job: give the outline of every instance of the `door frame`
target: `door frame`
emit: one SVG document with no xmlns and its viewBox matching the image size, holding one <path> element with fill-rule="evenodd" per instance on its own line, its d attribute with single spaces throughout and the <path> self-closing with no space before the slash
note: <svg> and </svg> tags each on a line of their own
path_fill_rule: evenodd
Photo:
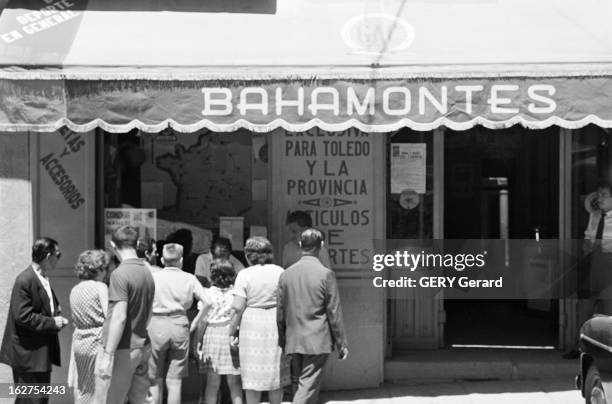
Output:
<svg viewBox="0 0 612 404">
<path fill-rule="evenodd" d="M 444 139 L 445 127 L 439 127 L 433 131 L 434 155 L 433 196 L 433 239 L 442 241 L 444 238 L 444 195 L 445 173 L 444 160 L 445 162 L 444 151 Z M 444 309 L 444 289 L 441 289 L 439 293 L 434 299 L 434 311 L 436 328 L 437 346 L 440 348 L 444 347 L 444 329 L 446 321 L 446 315 Z"/>
<path fill-rule="evenodd" d="M 566 268 L 570 264 L 567 260 L 567 255 L 563 252 L 571 250 L 572 238 L 571 220 L 572 206 L 572 152 L 573 132 L 571 129 L 559 128 L 559 242 L 559 249 L 558 254 L 559 268 Z M 558 339 L 557 348 L 562 349 L 571 349 L 577 337 L 576 299 L 566 298 L 565 299 L 562 294 L 558 301 L 559 312 L 558 329 Z"/>
<path fill-rule="evenodd" d="M 400 344 L 399 349 L 436 349 L 444 346 L 443 329 L 445 320 L 444 309 L 444 295 L 442 289 L 435 295 L 426 291 L 412 293 L 412 303 L 409 310 L 413 310 L 415 318 L 426 322 L 427 331 L 426 335 L 416 335 L 411 338 L 407 338 Z M 442 240 L 444 233 L 444 136 L 445 128 L 439 127 L 431 132 L 432 140 L 433 164 L 433 180 L 431 187 L 433 194 L 433 205 L 432 236 L 433 240 Z M 386 344 L 386 358 L 394 356 L 395 330 L 395 316 L 398 309 L 392 293 L 387 290 L 387 306 L 388 310 L 384 327 L 387 333 Z M 385 149 L 385 166 L 389 164 L 387 160 L 389 153 Z M 385 220 L 385 235 L 389 223 Z M 388 140 L 386 144 L 387 149 L 390 144 Z M 388 137 L 394 133 L 388 133 Z"/>
</svg>

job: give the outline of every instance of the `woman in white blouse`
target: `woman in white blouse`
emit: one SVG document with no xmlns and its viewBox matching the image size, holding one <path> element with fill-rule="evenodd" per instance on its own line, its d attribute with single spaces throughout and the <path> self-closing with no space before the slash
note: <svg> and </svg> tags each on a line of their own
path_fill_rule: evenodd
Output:
<svg viewBox="0 0 612 404">
<path fill-rule="evenodd" d="M 284 269 L 273 264 L 272 245 L 265 237 L 254 237 L 247 240 L 245 247 L 245 255 L 250 266 L 238 273 L 234 288 L 234 302 L 233 306 L 236 314 L 230 333 L 232 336 L 235 332 L 235 328 L 239 323 L 239 354 L 242 383 L 245 390 L 247 404 L 259 404 L 262 391 L 268 391 L 269 400 L 271 404 L 280 404 L 282 400 L 283 388 L 290 384 L 289 364 L 278 343 L 278 332 L 276 320 L 276 296 L 279 277 Z"/>
</svg>

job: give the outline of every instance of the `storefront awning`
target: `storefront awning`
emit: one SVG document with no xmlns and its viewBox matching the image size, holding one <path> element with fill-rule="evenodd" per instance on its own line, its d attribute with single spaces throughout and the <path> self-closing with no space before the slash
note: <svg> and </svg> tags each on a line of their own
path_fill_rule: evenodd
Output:
<svg viewBox="0 0 612 404">
<path fill-rule="evenodd" d="M 535 129 L 555 125 L 574 129 L 591 123 L 612 128 L 612 3 L 601 0 L 447 0 L 426 1 L 412 0 L 159 0 L 155 1 L 81 0 L 9 0 L 0 17 L 0 131 L 52 131 L 64 125 L 76 131 L 88 131 L 97 127 L 119 133 L 135 128 L 155 132 L 170 127 L 186 133 L 206 127 L 215 131 L 232 131 L 240 127 L 264 133 L 278 127 L 300 132 L 315 126 L 334 131 L 354 127 L 371 132 L 385 132 L 406 126 L 423 131 L 443 125 L 461 131 L 477 124 L 495 128 L 521 124 Z"/>
</svg>

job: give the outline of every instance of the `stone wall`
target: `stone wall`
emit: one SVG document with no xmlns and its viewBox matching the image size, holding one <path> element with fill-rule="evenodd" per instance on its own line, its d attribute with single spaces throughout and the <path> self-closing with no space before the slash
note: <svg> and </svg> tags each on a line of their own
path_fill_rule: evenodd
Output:
<svg viewBox="0 0 612 404">
<path fill-rule="evenodd" d="M 30 181 L 29 146 L 29 135 L 21 133 L 6 134 L 2 133 L 0 137 L 0 261 L 2 265 L 0 272 L 0 330 L 3 332 L 7 316 L 11 290 L 15 278 L 19 272 L 23 271 L 30 261 L 30 250 L 33 237 L 32 194 Z M 0 382 L 12 381 L 11 369 L 4 365 L 0 365 Z"/>
</svg>

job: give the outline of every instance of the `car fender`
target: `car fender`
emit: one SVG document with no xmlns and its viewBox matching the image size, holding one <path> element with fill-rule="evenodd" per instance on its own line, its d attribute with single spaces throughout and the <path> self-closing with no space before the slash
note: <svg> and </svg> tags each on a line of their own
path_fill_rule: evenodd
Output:
<svg viewBox="0 0 612 404">
<path fill-rule="evenodd" d="M 585 383 L 586 375 L 590 366 L 594 361 L 593 357 L 585 353 L 581 353 L 580 358 L 580 363 L 579 372 L 576 379 L 576 386 L 580 391 L 582 396 L 585 397 Z"/>
<path fill-rule="evenodd" d="M 610 350 L 604 348 L 601 343 L 596 346 L 590 345 L 581 347 L 588 352 L 581 353 L 579 374 L 576 383 L 577 386 L 580 390 L 583 397 L 585 397 L 585 381 L 588 370 L 592 364 L 596 365 L 599 372 L 602 384 L 606 397 L 606 401 L 612 403 L 612 347 L 609 347 Z"/>
</svg>

